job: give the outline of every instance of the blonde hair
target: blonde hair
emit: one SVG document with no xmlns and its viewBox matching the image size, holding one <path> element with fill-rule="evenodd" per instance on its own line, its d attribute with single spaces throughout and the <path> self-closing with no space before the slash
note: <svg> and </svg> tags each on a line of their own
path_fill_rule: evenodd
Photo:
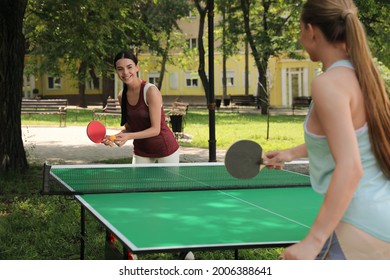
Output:
<svg viewBox="0 0 390 280">
<path fill-rule="evenodd" d="M 308 0 L 303 7 L 301 18 L 302 22 L 306 24 L 311 24 L 319 27 L 329 42 L 345 42 L 348 54 L 351 61 L 354 66 L 357 78 L 364 96 L 366 116 L 372 148 L 379 165 L 386 176 L 390 178 L 390 102 L 386 91 L 384 82 L 378 70 L 374 64 L 370 50 L 368 46 L 364 28 L 358 17 L 358 10 L 352 0 Z"/>
</svg>

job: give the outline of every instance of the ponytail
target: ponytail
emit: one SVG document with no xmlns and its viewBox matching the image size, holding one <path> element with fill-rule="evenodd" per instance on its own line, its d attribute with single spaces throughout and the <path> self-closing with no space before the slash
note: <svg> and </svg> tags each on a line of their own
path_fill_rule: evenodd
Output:
<svg viewBox="0 0 390 280">
<path fill-rule="evenodd" d="M 364 29 L 356 14 L 349 14 L 345 17 L 346 35 L 346 44 L 349 55 L 353 65 L 364 97 L 367 123 L 368 124 L 370 140 L 374 154 L 382 170 L 386 176 L 390 178 L 390 102 L 386 90 L 384 82 L 376 66 L 374 65 L 371 53 L 368 46 Z"/>
<path fill-rule="evenodd" d="M 354 66 L 357 78 L 364 96 L 365 110 L 371 144 L 373 152 L 381 169 L 386 176 L 390 179 L 390 103 L 383 79 L 382 79 L 378 70 L 374 64 L 372 56 L 368 46 L 364 28 L 357 15 L 358 10 L 352 0 L 308 0 L 303 7 L 301 19 L 304 23 L 310 23 L 319 27 L 329 42 L 346 43 L 347 52 L 351 61 Z"/>
</svg>

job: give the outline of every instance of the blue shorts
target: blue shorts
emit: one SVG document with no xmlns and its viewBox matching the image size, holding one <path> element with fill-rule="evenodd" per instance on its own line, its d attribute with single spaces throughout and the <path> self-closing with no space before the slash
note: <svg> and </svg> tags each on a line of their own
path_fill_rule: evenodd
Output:
<svg viewBox="0 0 390 280">
<path fill-rule="evenodd" d="M 339 242 L 335 233 L 332 233 L 330 237 L 325 243 L 321 251 L 318 255 L 316 259 L 319 260 L 346 260 L 346 258 L 340 246 Z"/>
</svg>

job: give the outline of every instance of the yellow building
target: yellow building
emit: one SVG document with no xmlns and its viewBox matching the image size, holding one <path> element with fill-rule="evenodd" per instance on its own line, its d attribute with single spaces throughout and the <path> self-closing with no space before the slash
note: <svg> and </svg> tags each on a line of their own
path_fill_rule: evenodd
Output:
<svg viewBox="0 0 390 280">
<path fill-rule="evenodd" d="M 320 64 L 312 62 L 308 59 L 302 60 L 296 60 L 280 57 L 274 57 L 270 59 L 267 73 L 269 85 L 270 106 L 275 107 L 291 107 L 293 98 L 299 96 L 310 96 L 310 83 L 320 70 Z M 164 98 L 169 100 L 178 98 L 186 102 L 206 103 L 205 93 L 198 72 L 198 58 L 196 54 L 185 67 L 179 63 L 166 65 L 166 70 L 161 88 L 161 92 Z M 77 100 L 78 92 L 77 82 L 66 76 L 58 77 L 48 74 L 39 77 L 29 76 L 24 79 L 24 98 L 34 97 L 33 88 L 39 89 L 39 95 L 45 98 L 67 98 L 71 100 Z M 227 59 L 227 95 L 245 95 L 245 55 L 243 51 Z M 151 54 L 139 54 L 140 70 L 140 78 L 156 84 L 159 77 L 160 66 L 159 59 Z M 189 17 L 178 22 L 190 48 L 195 48 L 197 44 L 198 28 L 198 19 L 191 15 Z M 220 98 L 223 92 L 222 79 L 222 54 L 216 51 L 214 55 L 214 89 L 216 98 Z M 256 95 L 257 91 L 258 74 L 252 54 L 249 54 L 249 94 Z M 86 87 L 86 94 L 89 100 L 97 100 L 101 103 L 102 83 L 100 79 L 98 84 L 88 83 Z M 183 54 L 179 49 L 171 52 L 174 61 L 179 61 Z M 116 95 L 121 88 L 121 82 L 116 77 L 115 88 Z M 208 59 L 206 51 L 206 70 L 207 74 Z"/>
<path fill-rule="evenodd" d="M 273 107 L 291 107 L 292 103 L 294 97 L 310 96 L 310 88 L 311 82 L 321 71 L 321 63 L 312 62 L 308 59 L 302 60 L 297 60 L 285 58 L 271 58 L 268 67 L 268 79 L 269 89 L 270 105 Z"/>
</svg>

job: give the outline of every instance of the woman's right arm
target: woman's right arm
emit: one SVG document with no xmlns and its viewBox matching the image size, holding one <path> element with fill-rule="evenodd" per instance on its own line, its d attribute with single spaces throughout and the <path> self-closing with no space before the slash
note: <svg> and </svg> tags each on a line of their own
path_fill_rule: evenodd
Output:
<svg viewBox="0 0 390 280">
<path fill-rule="evenodd" d="M 283 150 L 271 151 L 264 153 L 264 159 L 265 163 L 264 163 L 267 167 L 271 167 L 279 168 L 284 165 L 285 162 L 289 162 L 295 159 L 301 158 L 303 157 L 307 157 L 307 153 L 306 144 L 301 144 L 301 145 L 288 149 Z"/>
</svg>

